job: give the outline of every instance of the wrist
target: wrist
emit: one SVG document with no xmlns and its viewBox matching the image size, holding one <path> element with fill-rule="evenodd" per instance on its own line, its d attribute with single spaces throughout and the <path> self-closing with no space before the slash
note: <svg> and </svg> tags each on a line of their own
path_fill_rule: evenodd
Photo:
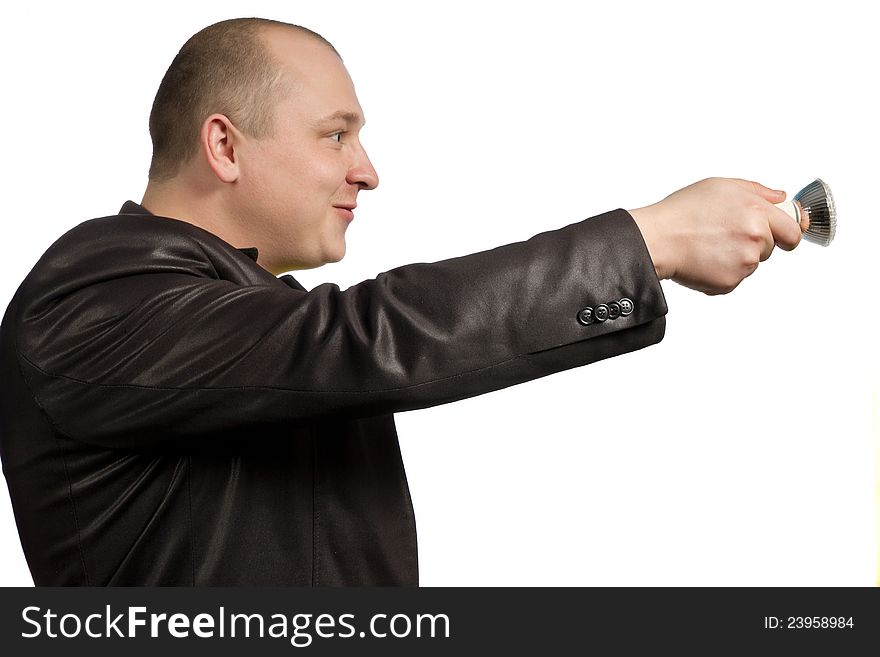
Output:
<svg viewBox="0 0 880 657">
<path fill-rule="evenodd" d="M 644 241 L 655 268 L 658 279 L 671 279 L 674 275 L 674 269 L 670 261 L 670 254 L 657 221 L 657 210 L 655 206 L 647 206 L 642 208 L 627 211 L 633 218 L 642 235 Z"/>
</svg>

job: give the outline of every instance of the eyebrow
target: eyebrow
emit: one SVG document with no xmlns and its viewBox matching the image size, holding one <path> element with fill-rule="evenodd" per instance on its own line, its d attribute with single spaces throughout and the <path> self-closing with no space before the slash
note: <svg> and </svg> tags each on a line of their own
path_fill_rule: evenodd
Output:
<svg viewBox="0 0 880 657">
<path fill-rule="evenodd" d="M 358 112 L 338 111 L 330 115 L 324 117 L 315 121 L 315 125 L 320 125 L 341 119 L 349 123 L 363 125 L 366 123 Z"/>
</svg>

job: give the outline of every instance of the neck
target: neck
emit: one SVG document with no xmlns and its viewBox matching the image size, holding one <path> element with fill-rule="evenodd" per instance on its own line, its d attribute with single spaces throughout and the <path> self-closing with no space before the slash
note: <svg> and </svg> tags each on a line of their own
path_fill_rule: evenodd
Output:
<svg viewBox="0 0 880 657">
<path fill-rule="evenodd" d="M 150 181 L 144 193 L 141 205 L 154 215 L 172 218 L 193 224 L 219 237 L 236 248 L 242 248 L 254 246 L 229 214 L 229 205 L 217 190 L 211 191 L 178 178 L 162 183 Z"/>
</svg>

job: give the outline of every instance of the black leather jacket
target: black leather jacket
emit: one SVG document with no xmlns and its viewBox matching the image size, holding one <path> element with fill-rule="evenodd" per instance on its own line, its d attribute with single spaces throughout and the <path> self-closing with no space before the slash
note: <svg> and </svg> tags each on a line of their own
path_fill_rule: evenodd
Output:
<svg viewBox="0 0 880 657">
<path fill-rule="evenodd" d="M 342 291 L 332 283 L 307 291 L 289 275 L 277 278 L 258 266 L 256 249 L 237 249 L 207 231 L 180 220 L 155 216 L 129 200 L 117 215 L 84 222 L 61 237 L 44 254 L 13 296 L 0 328 L 0 454 L 24 551 L 36 585 L 416 585 L 418 581 L 415 523 L 392 414 L 473 396 L 654 344 L 664 337 L 666 303 L 640 232 L 628 212 L 619 209 L 520 242 L 458 258 L 399 267 Z"/>
</svg>

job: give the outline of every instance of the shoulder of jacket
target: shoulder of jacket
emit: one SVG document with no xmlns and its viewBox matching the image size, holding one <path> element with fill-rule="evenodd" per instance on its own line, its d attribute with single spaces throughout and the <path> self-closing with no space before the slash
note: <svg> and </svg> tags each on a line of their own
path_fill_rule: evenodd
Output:
<svg viewBox="0 0 880 657">
<path fill-rule="evenodd" d="M 204 229 L 180 220 L 154 216 L 123 214 L 91 219 L 83 222 L 63 234 L 42 255 L 18 288 L 14 299 L 30 315 L 44 307 L 104 283 L 112 283 L 117 294 L 135 286 L 142 291 L 145 274 L 164 274 L 247 283 L 256 275 L 252 270 L 259 267 L 246 255 Z M 163 285 L 158 276 L 157 285 Z"/>
<path fill-rule="evenodd" d="M 73 286 L 86 286 L 103 281 L 143 274 L 168 273 L 237 281 L 243 269 L 253 269 L 255 263 L 242 252 L 206 230 L 182 220 L 150 215 L 119 214 L 87 220 L 72 228 L 56 240 L 37 262 L 27 278 L 37 285 L 53 284 L 68 290 Z"/>
<path fill-rule="evenodd" d="M 179 220 L 155 216 L 133 215 L 113 215 L 84 221 L 67 232 L 52 244 L 36 266 L 52 265 L 59 260 L 64 262 L 66 267 L 75 264 L 112 275 L 125 274 L 145 268 L 149 270 L 166 269 L 170 271 L 215 276 L 212 260 L 230 256 L 223 251 L 234 250 L 216 236 L 192 224 Z"/>
</svg>

